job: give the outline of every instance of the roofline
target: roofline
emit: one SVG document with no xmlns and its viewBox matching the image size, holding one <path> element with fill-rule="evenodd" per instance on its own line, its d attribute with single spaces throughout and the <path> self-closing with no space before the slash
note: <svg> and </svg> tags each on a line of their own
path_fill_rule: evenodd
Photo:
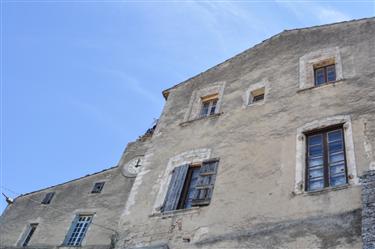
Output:
<svg viewBox="0 0 375 249">
<path fill-rule="evenodd" d="M 112 167 L 90 174 L 88 174 L 84 176 L 67 181 L 59 184 L 54 185 L 40 189 L 35 191 L 29 192 L 22 194 L 13 199 L 15 200 L 21 197 L 32 194 L 44 191 L 48 189 L 53 188 L 60 186 L 76 181 L 89 177 L 105 172 L 116 168 L 119 166 L 117 165 Z"/>
<path fill-rule="evenodd" d="M 358 22 L 362 21 L 367 20 L 375 19 L 375 17 L 365 17 L 367 18 L 354 19 L 346 21 L 337 22 L 333 23 L 318 25 L 308 27 L 291 29 L 287 30 L 284 30 L 268 38 L 243 51 L 224 61 L 208 69 L 177 84 L 173 86 L 162 91 L 162 93 L 165 99 L 167 99 L 170 92 L 172 90 L 183 84 L 187 83 L 187 82 L 200 76 L 205 73 L 215 69 L 225 63 L 234 59 L 251 50 L 255 49 L 260 46 L 279 36 L 280 36 L 285 33 L 288 33 L 296 31 L 307 30 L 311 29 L 327 27 L 328 26 L 332 26 L 340 24 Z"/>
</svg>

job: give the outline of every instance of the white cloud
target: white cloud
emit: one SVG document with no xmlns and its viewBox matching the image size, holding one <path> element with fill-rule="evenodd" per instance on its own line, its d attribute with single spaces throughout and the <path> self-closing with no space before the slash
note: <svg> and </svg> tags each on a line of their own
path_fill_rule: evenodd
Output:
<svg viewBox="0 0 375 249">
<path fill-rule="evenodd" d="M 324 8 L 322 7 L 317 14 L 317 16 L 319 19 L 321 23 L 330 23 L 344 21 L 352 19 L 351 17 L 339 11 L 332 9 L 328 8 Z"/>
<path fill-rule="evenodd" d="M 343 21 L 354 19 L 346 14 L 336 9 L 331 6 L 314 3 L 313 1 L 309 2 L 295 2 L 291 1 L 285 2 L 286 1 L 275 0 L 275 4 L 276 3 L 292 12 L 299 21 L 304 25 L 308 22 L 309 18 L 313 18 L 313 21 L 317 21 L 321 24 L 326 24 Z"/>
</svg>

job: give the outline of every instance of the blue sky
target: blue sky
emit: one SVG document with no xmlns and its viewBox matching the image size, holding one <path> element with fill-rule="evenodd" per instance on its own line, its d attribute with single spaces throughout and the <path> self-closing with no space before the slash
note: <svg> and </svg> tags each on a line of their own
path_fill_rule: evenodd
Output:
<svg viewBox="0 0 375 249">
<path fill-rule="evenodd" d="M 375 1 L 153 1 L 39 1 L 27 0 L 23 1 L 1 0 L 2 33 L 1 70 L 1 109 L 2 113 L 1 124 L 1 191 L 12 197 L 60 183 L 116 165 L 127 143 L 145 132 L 159 115 L 165 102 L 160 92 L 219 63 L 283 30 L 374 16 L 375 12 Z M 5 201 L 1 200 L 0 212 L 6 205 Z"/>
</svg>

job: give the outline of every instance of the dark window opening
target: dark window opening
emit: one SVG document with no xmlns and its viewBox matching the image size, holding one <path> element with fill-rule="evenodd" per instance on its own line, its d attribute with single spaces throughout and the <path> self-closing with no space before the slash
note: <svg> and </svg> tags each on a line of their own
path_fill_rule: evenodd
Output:
<svg viewBox="0 0 375 249">
<path fill-rule="evenodd" d="M 102 190 L 104 186 L 105 182 L 99 182 L 95 183 L 95 184 L 91 192 L 92 193 L 100 193 Z"/>
<path fill-rule="evenodd" d="M 264 98 L 264 94 L 260 94 L 253 97 L 253 102 L 255 102 L 262 101 Z"/>
<path fill-rule="evenodd" d="M 306 134 L 307 138 L 306 165 L 307 165 L 306 174 L 306 190 L 311 191 L 320 190 L 329 187 L 334 187 L 347 184 L 347 171 L 346 166 L 345 145 L 342 126 L 323 130 L 317 132 Z"/>
<path fill-rule="evenodd" d="M 30 224 L 27 234 L 22 244 L 22 247 L 26 247 L 30 241 L 32 236 L 34 233 L 36 229 L 38 224 L 36 223 L 32 223 L 34 224 Z"/>
<path fill-rule="evenodd" d="M 48 193 L 47 193 L 41 203 L 44 204 L 50 204 L 55 194 L 55 192 L 50 192 Z"/>
<path fill-rule="evenodd" d="M 315 80 L 315 84 L 316 86 L 320 86 L 320 85 L 336 81 L 336 77 L 335 64 L 330 64 L 332 65 L 329 65 L 317 68 L 314 69 Z"/>
</svg>

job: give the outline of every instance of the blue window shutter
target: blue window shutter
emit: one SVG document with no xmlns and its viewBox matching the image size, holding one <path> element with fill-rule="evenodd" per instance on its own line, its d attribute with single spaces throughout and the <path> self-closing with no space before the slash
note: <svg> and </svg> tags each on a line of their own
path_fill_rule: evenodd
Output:
<svg viewBox="0 0 375 249">
<path fill-rule="evenodd" d="M 218 164 L 219 160 L 212 160 L 204 162 L 203 163 L 200 169 L 199 175 L 196 186 L 195 195 L 192 202 L 192 205 L 195 206 L 209 205 L 210 202 L 212 197 L 217 172 Z"/>
<path fill-rule="evenodd" d="M 168 211 L 175 210 L 177 207 L 181 194 L 186 176 L 188 171 L 189 165 L 184 165 L 182 166 L 176 167 L 173 171 L 172 176 L 167 193 L 163 207 L 162 212 Z"/>
</svg>

